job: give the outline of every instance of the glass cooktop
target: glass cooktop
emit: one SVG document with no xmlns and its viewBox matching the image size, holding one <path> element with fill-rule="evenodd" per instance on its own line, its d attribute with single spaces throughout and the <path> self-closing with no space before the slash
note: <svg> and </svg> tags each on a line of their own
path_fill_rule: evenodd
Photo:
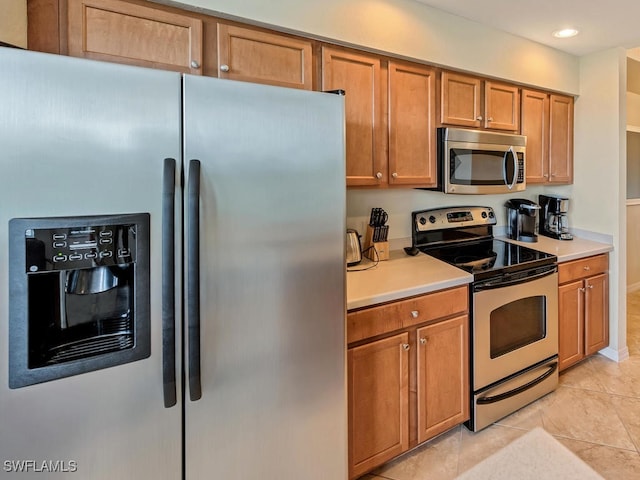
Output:
<svg viewBox="0 0 640 480">
<path fill-rule="evenodd" d="M 534 249 L 492 238 L 469 243 L 450 245 L 444 245 L 436 247 L 420 247 L 421 251 L 443 261 L 465 270 L 473 274 L 476 280 L 503 273 L 517 271 L 555 263 L 558 258 L 554 255 L 538 251 Z"/>
</svg>

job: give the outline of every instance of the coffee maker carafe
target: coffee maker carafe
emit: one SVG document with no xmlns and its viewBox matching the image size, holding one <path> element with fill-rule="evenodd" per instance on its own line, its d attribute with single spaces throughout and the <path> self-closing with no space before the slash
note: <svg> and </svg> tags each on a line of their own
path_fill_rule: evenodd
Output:
<svg viewBox="0 0 640 480">
<path fill-rule="evenodd" d="M 526 199 L 511 199 L 504 204 L 507 208 L 507 236 L 512 239 L 527 242 L 538 242 L 538 213 L 541 207 L 534 202 Z"/>
<path fill-rule="evenodd" d="M 572 240 L 573 236 L 569 231 L 568 219 L 567 214 L 569 207 L 569 198 L 555 195 L 539 195 L 539 202 L 542 212 L 540 218 L 539 233 L 548 237 L 561 240 Z"/>
</svg>

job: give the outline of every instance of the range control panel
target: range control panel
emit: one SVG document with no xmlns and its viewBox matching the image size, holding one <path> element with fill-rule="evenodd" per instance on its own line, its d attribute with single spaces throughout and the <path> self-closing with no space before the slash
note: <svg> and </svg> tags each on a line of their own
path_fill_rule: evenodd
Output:
<svg viewBox="0 0 640 480">
<path fill-rule="evenodd" d="M 412 213 L 414 232 L 420 232 L 447 229 L 474 226 L 496 225 L 496 218 L 492 207 L 456 207 L 433 209 L 418 211 Z"/>
<path fill-rule="evenodd" d="M 135 261 L 136 233 L 136 225 L 92 225 L 76 227 L 43 229 L 29 229 L 25 230 L 26 254 L 26 269 L 27 273 L 46 271 L 63 270 L 127 264 Z"/>
</svg>

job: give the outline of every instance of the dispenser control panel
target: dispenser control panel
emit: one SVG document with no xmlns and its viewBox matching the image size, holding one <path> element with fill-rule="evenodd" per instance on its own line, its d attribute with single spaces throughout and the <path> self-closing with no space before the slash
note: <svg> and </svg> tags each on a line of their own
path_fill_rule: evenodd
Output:
<svg viewBox="0 0 640 480">
<path fill-rule="evenodd" d="M 86 226 L 59 228 L 29 229 L 25 230 L 26 254 L 26 273 L 33 273 L 45 271 L 74 269 L 127 264 L 135 261 L 136 239 L 136 225 L 88 225 Z"/>
</svg>

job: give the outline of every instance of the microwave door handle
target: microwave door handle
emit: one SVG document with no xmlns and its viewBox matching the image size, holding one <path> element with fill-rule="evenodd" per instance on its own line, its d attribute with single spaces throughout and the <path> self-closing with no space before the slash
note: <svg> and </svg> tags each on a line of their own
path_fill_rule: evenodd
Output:
<svg viewBox="0 0 640 480">
<path fill-rule="evenodd" d="M 507 186 L 509 190 L 512 190 L 515 185 L 517 181 L 518 175 L 518 160 L 517 155 L 513 147 L 514 146 L 510 146 L 508 150 L 506 151 L 504 156 L 503 171 L 503 175 L 504 181 Z M 514 165 L 513 173 L 513 177 L 510 184 L 507 178 L 507 158 L 510 152 L 513 159 L 513 167 Z"/>
</svg>

